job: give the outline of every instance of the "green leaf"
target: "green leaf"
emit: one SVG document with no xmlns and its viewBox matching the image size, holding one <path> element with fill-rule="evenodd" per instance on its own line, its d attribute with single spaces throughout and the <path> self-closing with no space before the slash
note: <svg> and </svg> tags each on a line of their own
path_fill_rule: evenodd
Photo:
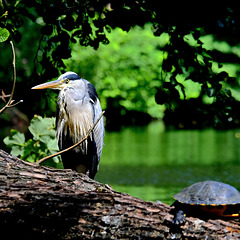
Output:
<svg viewBox="0 0 240 240">
<path fill-rule="evenodd" d="M 12 129 L 11 132 L 11 136 L 4 138 L 3 142 L 9 147 L 11 147 L 11 154 L 15 156 L 23 156 L 25 143 L 25 138 L 24 134 Z"/>
<path fill-rule="evenodd" d="M 47 142 L 47 148 L 48 148 L 50 152 L 55 151 L 55 152 L 59 151 L 57 140 L 56 138 L 52 139 Z"/>
<path fill-rule="evenodd" d="M 24 134 L 12 129 L 11 131 L 11 135 L 13 136 L 9 136 L 5 138 L 4 138 L 3 142 L 9 147 L 11 147 L 15 145 L 22 146 L 24 146 L 25 141 L 25 137 Z"/>
<path fill-rule="evenodd" d="M 48 140 L 47 146 L 48 150 L 49 150 L 50 154 L 54 154 L 58 152 L 59 150 L 57 140 L 55 137 L 53 140 L 52 138 L 49 142 Z M 55 163 L 59 163 L 60 161 L 60 156 L 57 156 L 53 158 L 53 160 Z"/>
<path fill-rule="evenodd" d="M 24 150 L 23 159 L 27 159 L 28 161 L 29 156 L 33 155 L 33 153 L 37 150 L 35 149 L 39 149 L 39 145 L 40 147 L 39 143 L 37 143 L 31 139 L 30 139 L 26 142 Z"/>
<path fill-rule="evenodd" d="M 49 140 L 56 137 L 55 136 L 54 124 L 53 118 L 43 118 L 40 116 L 35 116 L 31 121 L 29 128 L 29 129 L 33 136 L 33 140 L 38 141 L 38 140 L 44 143 L 48 143 Z"/>
<path fill-rule="evenodd" d="M 10 34 L 10 32 L 5 28 L 0 28 L 0 42 L 4 42 L 5 41 L 9 38 Z"/>
<path fill-rule="evenodd" d="M 25 149 L 21 146 L 18 146 L 14 145 L 14 147 L 13 145 L 10 153 L 15 156 L 23 156 L 24 150 Z"/>
<path fill-rule="evenodd" d="M 55 163 L 60 163 L 61 159 L 60 160 L 60 156 L 55 156 L 57 157 L 53 157 L 54 164 Z"/>
<path fill-rule="evenodd" d="M 36 157 L 36 154 L 32 154 L 26 159 L 28 162 L 33 162 L 31 163 L 38 161 L 36 160 L 40 160 Z"/>
</svg>

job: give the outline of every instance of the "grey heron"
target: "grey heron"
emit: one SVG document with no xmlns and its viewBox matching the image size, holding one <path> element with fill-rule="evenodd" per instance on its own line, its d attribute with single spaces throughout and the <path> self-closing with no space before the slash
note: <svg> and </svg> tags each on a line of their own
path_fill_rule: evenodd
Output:
<svg viewBox="0 0 240 240">
<path fill-rule="evenodd" d="M 34 87 L 31 89 L 41 89 L 50 88 L 60 90 L 58 97 L 56 116 L 56 135 L 58 140 L 59 150 L 65 149 L 80 141 L 87 133 L 102 113 L 100 102 L 95 88 L 91 83 L 77 75 L 75 72 L 66 72 L 60 76 L 57 80 L 41 84 Z M 102 153 L 104 134 L 104 129 L 103 118 L 101 118 L 89 136 L 87 140 L 82 143 L 78 146 L 62 154 L 62 159 L 64 168 L 72 169 L 78 172 L 86 174 L 93 179 L 98 171 L 100 158 Z"/>
</svg>

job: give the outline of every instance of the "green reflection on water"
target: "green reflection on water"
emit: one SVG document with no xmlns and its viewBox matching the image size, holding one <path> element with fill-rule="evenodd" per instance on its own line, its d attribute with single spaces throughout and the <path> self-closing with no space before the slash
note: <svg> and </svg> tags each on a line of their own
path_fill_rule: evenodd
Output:
<svg viewBox="0 0 240 240">
<path fill-rule="evenodd" d="M 96 178 L 99 181 L 111 185 L 115 190 L 128 193 L 134 196 L 150 201 L 154 201 L 159 200 L 169 204 L 173 202 L 171 196 L 183 188 L 195 182 L 204 180 L 211 179 L 228 183 L 240 189 L 240 138 L 239 130 L 217 131 L 210 129 L 202 131 L 192 130 L 164 131 L 162 125 L 157 122 L 145 127 L 127 128 L 120 132 L 116 132 L 106 133 L 104 149 L 99 171 Z"/>
</svg>

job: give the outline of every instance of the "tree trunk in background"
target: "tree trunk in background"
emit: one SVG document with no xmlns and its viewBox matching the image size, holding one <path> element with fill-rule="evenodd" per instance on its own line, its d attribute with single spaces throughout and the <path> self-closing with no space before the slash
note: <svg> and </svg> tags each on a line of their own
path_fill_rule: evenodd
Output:
<svg viewBox="0 0 240 240">
<path fill-rule="evenodd" d="M 240 225 L 238 221 L 231 220 L 225 221 L 220 219 L 216 220 L 211 219 L 204 221 L 197 218 L 188 217 L 185 225 L 177 229 L 172 226 L 171 222 L 172 216 L 169 212 L 172 208 L 165 204 L 147 202 L 124 193 L 123 194 L 115 191 L 109 186 L 100 183 L 90 179 L 86 176 L 70 170 L 57 170 L 40 166 L 34 166 L 8 154 L 0 150 L 0 221 L 1 235 L 6 237 L 6 239 L 14 239 L 18 238 L 25 239 L 124 239 L 240 239 Z"/>
</svg>

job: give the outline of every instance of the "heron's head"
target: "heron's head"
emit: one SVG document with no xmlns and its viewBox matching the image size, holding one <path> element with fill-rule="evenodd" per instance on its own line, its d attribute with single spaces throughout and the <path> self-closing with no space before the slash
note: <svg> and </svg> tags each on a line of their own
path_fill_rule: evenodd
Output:
<svg viewBox="0 0 240 240">
<path fill-rule="evenodd" d="M 49 82 L 45 83 L 32 87 L 32 89 L 43 89 L 50 88 L 54 89 L 61 90 L 66 87 L 69 87 L 74 84 L 74 81 L 79 80 L 81 80 L 81 77 L 76 74 L 77 73 L 71 72 L 67 72 L 63 74 L 58 78 L 59 79 Z"/>
</svg>

